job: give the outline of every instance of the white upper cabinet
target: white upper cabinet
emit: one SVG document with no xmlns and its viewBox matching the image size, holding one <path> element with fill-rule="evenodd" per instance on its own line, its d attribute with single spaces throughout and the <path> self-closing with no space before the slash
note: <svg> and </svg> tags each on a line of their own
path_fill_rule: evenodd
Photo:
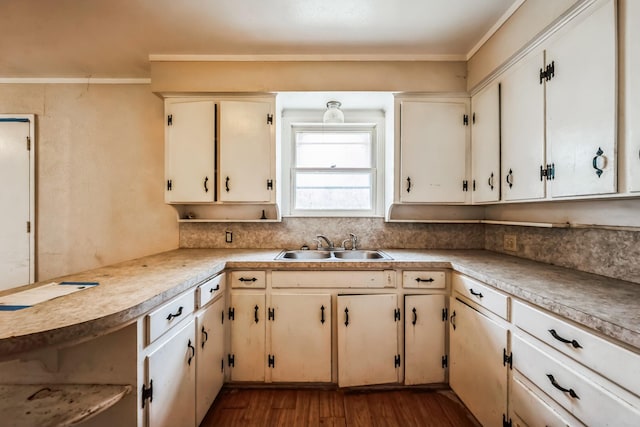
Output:
<svg viewBox="0 0 640 427">
<path fill-rule="evenodd" d="M 472 126 L 472 199 L 474 203 L 499 201 L 500 195 L 500 113 L 500 89 L 498 84 L 494 83 L 481 91 L 472 98 L 472 116 L 471 120 Z"/>
<path fill-rule="evenodd" d="M 554 164 L 553 179 L 549 181 L 551 197 L 574 196 L 612 193 L 616 191 L 616 113 L 617 109 L 616 82 L 617 71 L 616 62 L 616 14 L 614 0 L 609 0 L 601 6 L 585 11 L 585 16 L 576 18 L 579 22 L 560 34 L 546 49 L 546 68 L 547 72 L 546 93 L 548 163 Z"/>
<path fill-rule="evenodd" d="M 220 201 L 237 202 L 269 202 L 274 201 L 274 190 L 275 172 L 273 103 L 264 101 L 222 101 L 220 107 Z"/>
<path fill-rule="evenodd" d="M 400 173 L 396 175 L 400 201 L 404 203 L 410 202 L 425 203 L 463 203 L 467 201 L 470 188 L 467 175 L 467 159 L 469 134 L 468 99 L 453 99 L 445 101 L 425 100 L 416 101 L 402 100 L 400 108 Z"/>
<path fill-rule="evenodd" d="M 170 203 L 201 202 L 213 202 L 215 193 L 214 189 L 215 175 L 215 129 L 216 107 L 214 101 L 195 101 L 173 102 L 168 100 L 165 105 L 165 172 L 166 177 L 165 188 L 165 202 Z"/>
<path fill-rule="evenodd" d="M 623 83 L 625 87 L 623 108 L 625 112 L 624 116 L 625 128 L 624 134 L 625 138 L 627 181 L 627 187 L 630 192 L 640 192 L 640 71 L 640 43 L 637 42 L 640 38 L 640 1 L 628 1 L 624 3 L 625 11 L 621 16 L 626 16 L 623 25 L 624 30 L 623 34 L 624 40 L 623 50 L 625 54 L 625 65 L 623 73 L 624 77 Z"/>
<path fill-rule="evenodd" d="M 501 97 L 501 139 L 502 199 L 507 201 L 540 199 L 545 197 L 545 182 L 541 177 L 541 169 L 545 163 L 544 114 L 544 86 L 540 80 L 540 70 L 544 65 L 544 58 L 542 53 L 537 53 L 522 60 L 501 79 L 500 87 Z"/>
</svg>

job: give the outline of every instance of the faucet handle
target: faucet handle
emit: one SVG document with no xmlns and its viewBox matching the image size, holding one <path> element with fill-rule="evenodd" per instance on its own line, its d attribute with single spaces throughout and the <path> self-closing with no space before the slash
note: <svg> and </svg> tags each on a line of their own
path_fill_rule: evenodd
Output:
<svg viewBox="0 0 640 427">
<path fill-rule="evenodd" d="M 348 233 L 350 234 L 351 242 L 351 250 L 356 250 L 357 248 L 357 240 L 358 240 L 357 236 L 353 233 Z"/>
<path fill-rule="evenodd" d="M 322 250 L 323 249 L 322 242 L 320 239 L 313 239 L 313 243 L 314 241 L 317 245 L 316 249 L 318 250 Z"/>
</svg>

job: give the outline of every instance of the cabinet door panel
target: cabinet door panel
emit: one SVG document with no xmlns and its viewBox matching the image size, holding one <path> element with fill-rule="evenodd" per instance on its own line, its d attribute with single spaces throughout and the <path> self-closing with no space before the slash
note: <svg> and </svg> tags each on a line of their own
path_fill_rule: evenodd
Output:
<svg viewBox="0 0 640 427">
<path fill-rule="evenodd" d="M 267 116 L 272 113 L 272 103 L 268 102 L 246 101 L 222 101 L 220 105 L 220 200 L 228 202 L 269 202 L 274 191 L 267 188 L 267 181 L 273 179 L 272 172 L 272 160 L 273 155 L 272 140 L 272 124 L 267 123 Z"/>
<path fill-rule="evenodd" d="M 231 381 L 265 381 L 266 354 L 265 349 L 265 293 L 232 293 L 230 306 L 234 311 L 234 318 L 231 325 L 231 353 L 234 358 L 234 365 L 231 371 Z"/>
<path fill-rule="evenodd" d="M 507 330 L 493 321 L 456 299 L 452 299 L 450 321 L 450 362 L 449 381 L 451 387 L 479 421 L 484 426 L 502 425 L 502 415 L 506 414 L 507 394 L 507 370 L 503 363 L 503 353 L 506 349 L 507 339 Z"/>
<path fill-rule="evenodd" d="M 394 311 L 397 307 L 397 295 L 339 295 L 337 299 L 338 345 L 338 382 L 340 387 L 375 384 L 393 383 L 398 381 L 398 368 L 393 364 L 398 353 L 397 323 L 394 319 Z"/>
<path fill-rule="evenodd" d="M 621 83 L 624 88 L 624 109 L 625 113 L 622 117 L 625 125 L 625 137 L 626 165 L 629 191 L 640 192 L 640 95 L 640 72 L 640 42 L 640 26 L 636 24 L 640 21 L 640 2 L 634 1 L 627 1 L 619 5 L 626 10 L 620 15 L 624 20 L 623 29 L 625 60 L 624 79 Z"/>
<path fill-rule="evenodd" d="M 467 193 L 463 191 L 463 181 L 467 179 L 466 167 L 467 139 L 468 126 L 463 125 L 463 116 L 468 113 L 465 102 L 429 102 L 403 101 L 401 107 L 401 148 L 400 201 L 405 202 L 432 202 L 465 203 Z"/>
<path fill-rule="evenodd" d="M 180 329 L 161 346 L 146 358 L 147 376 L 147 385 L 153 380 L 153 401 L 147 401 L 148 407 L 148 425 L 156 427 L 195 426 L 195 369 L 196 365 L 195 354 L 195 330 L 194 321 L 192 320 Z"/>
<path fill-rule="evenodd" d="M 272 352 L 275 359 L 275 365 L 272 371 L 272 380 L 276 382 L 331 382 L 331 296 L 327 294 L 320 295 L 302 294 L 273 294 L 271 299 L 274 312 L 274 319 L 271 325 L 271 336 Z"/>
<path fill-rule="evenodd" d="M 473 97 L 472 102 L 472 188 L 472 196 L 473 202 L 490 202 L 499 200 L 500 190 L 500 122 L 499 98 L 500 92 L 498 84 L 493 84 Z"/>
<path fill-rule="evenodd" d="M 442 363 L 442 358 L 446 354 L 445 345 L 445 323 L 442 317 L 442 312 L 445 306 L 445 295 L 406 295 L 405 300 L 405 384 L 410 385 L 418 384 L 441 383 L 445 382 L 445 370 Z"/>
<path fill-rule="evenodd" d="M 196 386 L 196 415 L 197 425 L 201 423 L 222 386 L 224 381 L 224 333 L 223 326 L 225 311 L 224 298 L 220 298 L 198 314 L 196 326 L 197 345 Z"/>
<path fill-rule="evenodd" d="M 555 164 L 555 178 L 550 181 L 550 192 L 553 197 L 609 193 L 616 191 L 616 115 L 617 108 L 616 83 L 616 21 L 614 4 L 612 0 L 590 13 L 584 20 L 569 30 L 548 47 L 546 53 L 546 64 L 554 63 L 554 77 L 546 83 L 547 99 L 547 141 L 549 162 Z"/>
<path fill-rule="evenodd" d="M 544 86 L 540 82 L 540 71 L 544 64 L 544 54 L 540 53 L 524 59 L 501 80 L 501 148 L 502 164 L 501 183 L 502 199 L 507 200 L 514 200 L 537 199 L 545 197 L 545 182 L 540 179 L 540 167 L 545 164 L 544 115 Z"/>
<path fill-rule="evenodd" d="M 186 102 L 166 103 L 167 115 L 172 115 L 172 125 L 165 123 L 166 129 L 165 161 L 166 179 L 172 182 L 170 191 L 165 183 L 165 201 L 169 203 L 214 202 L 215 162 L 215 103 L 211 101 L 190 101 Z"/>
</svg>

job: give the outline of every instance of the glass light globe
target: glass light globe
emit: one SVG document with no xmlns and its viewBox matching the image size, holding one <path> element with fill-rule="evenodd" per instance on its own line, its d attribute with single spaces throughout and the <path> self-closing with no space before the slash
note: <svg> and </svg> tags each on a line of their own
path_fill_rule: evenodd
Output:
<svg viewBox="0 0 640 427">
<path fill-rule="evenodd" d="M 340 109 L 341 103 L 337 101 L 328 101 L 327 104 L 327 109 L 323 116 L 323 123 L 344 123 L 344 113 Z"/>
</svg>

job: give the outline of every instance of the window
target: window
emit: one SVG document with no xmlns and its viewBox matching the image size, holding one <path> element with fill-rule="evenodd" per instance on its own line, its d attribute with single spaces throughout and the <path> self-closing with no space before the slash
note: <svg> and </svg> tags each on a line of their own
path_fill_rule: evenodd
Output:
<svg viewBox="0 0 640 427">
<path fill-rule="evenodd" d="M 380 207 L 383 197 L 379 192 L 382 186 L 381 173 L 383 169 L 383 157 L 381 151 L 382 114 L 376 110 L 367 122 L 332 124 L 297 122 L 284 120 L 283 137 L 284 145 L 283 168 L 285 172 L 283 190 L 284 214 L 296 216 L 377 216 L 382 215 Z"/>
</svg>

